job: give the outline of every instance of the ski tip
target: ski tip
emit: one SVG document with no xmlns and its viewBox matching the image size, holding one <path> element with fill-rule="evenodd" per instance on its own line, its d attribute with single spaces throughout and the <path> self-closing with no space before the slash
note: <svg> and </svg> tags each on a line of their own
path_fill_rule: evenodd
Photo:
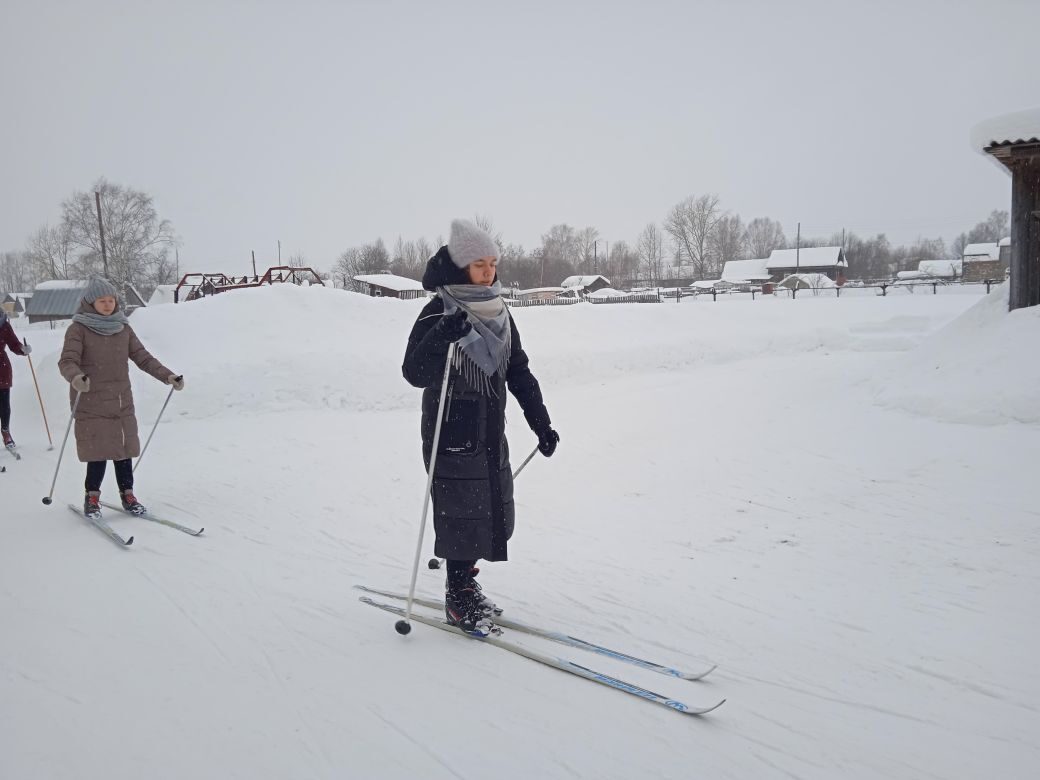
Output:
<svg viewBox="0 0 1040 780">
<path fill-rule="evenodd" d="M 191 535 L 196 537 L 202 535 L 202 534 L 205 530 L 204 526 L 203 528 L 201 528 L 196 532 L 192 533 Z"/>
<path fill-rule="evenodd" d="M 126 547 L 132 545 L 134 541 L 134 537 L 130 536 L 125 542 L 123 546 Z"/>
<path fill-rule="evenodd" d="M 681 679 L 689 681 L 699 681 L 706 677 L 717 669 L 717 665 L 713 665 L 704 671 L 697 673 L 685 673 L 680 675 Z"/>
<path fill-rule="evenodd" d="M 686 714 L 697 716 L 705 715 L 714 711 L 726 703 L 727 699 L 722 699 L 717 703 L 709 707 L 692 710 L 688 710 Z"/>
</svg>

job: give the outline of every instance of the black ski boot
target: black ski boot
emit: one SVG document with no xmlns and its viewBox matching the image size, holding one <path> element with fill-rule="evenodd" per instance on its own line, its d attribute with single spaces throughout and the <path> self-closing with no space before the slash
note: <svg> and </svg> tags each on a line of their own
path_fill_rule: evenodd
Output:
<svg viewBox="0 0 1040 780">
<path fill-rule="evenodd" d="M 480 596 L 480 591 L 475 588 L 466 586 L 450 588 L 450 585 L 445 594 L 445 612 L 448 623 L 459 628 L 467 633 L 480 637 L 486 637 L 497 630 L 492 621 L 481 605 Z"/>
<path fill-rule="evenodd" d="M 143 515 L 147 513 L 147 510 L 136 498 L 131 488 L 121 492 L 121 502 L 124 510 L 135 515 Z"/>
<path fill-rule="evenodd" d="M 476 592 L 476 599 L 482 611 L 490 617 L 501 615 L 503 610 L 487 597 L 482 591 L 482 587 L 475 579 L 480 570 L 478 567 L 473 567 L 470 571 L 465 587 L 472 587 Z"/>
<path fill-rule="evenodd" d="M 3 429 L 5 430 L 0 430 L 0 438 L 2 438 L 4 448 L 13 449 L 17 446 L 11 435 L 9 430 Z"/>
<path fill-rule="evenodd" d="M 100 491 L 87 491 L 84 503 L 84 515 L 89 519 L 98 520 L 102 519 L 101 507 L 99 501 L 100 495 Z"/>
</svg>

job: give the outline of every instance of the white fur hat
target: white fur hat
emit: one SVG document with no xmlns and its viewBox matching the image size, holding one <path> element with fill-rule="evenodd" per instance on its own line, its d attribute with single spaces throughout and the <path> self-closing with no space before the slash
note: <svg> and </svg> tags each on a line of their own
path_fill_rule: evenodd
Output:
<svg viewBox="0 0 1040 780">
<path fill-rule="evenodd" d="M 500 249 L 492 237 L 485 231 L 469 220 L 457 219 L 452 221 L 450 237 L 448 243 L 448 250 L 453 262 L 460 268 L 465 268 L 478 259 L 492 256 L 500 260 Z"/>
</svg>

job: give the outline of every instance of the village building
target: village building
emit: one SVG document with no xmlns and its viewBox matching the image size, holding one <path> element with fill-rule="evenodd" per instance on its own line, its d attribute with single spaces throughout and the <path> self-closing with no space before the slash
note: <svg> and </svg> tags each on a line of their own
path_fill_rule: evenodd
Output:
<svg viewBox="0 0 1040 780">
<path fill-rule="evenodd" d="M 1004 278 L 1007 267 L 1002 262 L 1000 256 L 1000 246 L 997 242 L 977 243 L 966 245 L 962 253 L 963 271 L 963 282 L 982 282 L 988 280 L 1000 280 Z"/>
<path fill-rule="evenodd" d="M 774 249 L 766 263 L 766 267 L 773 281 L 779 282 L 793 275 L 808 274 L 822 274 L 839 286 L 845 284 L 848 268 L 848 264 L 843 247 L 834 246 L 830 247 L 812 247 L 796 249 Z"/>
<path fill-rule="evenodd" d="M 562 282 L 561 287 L 568 289 L 576 289 L 581 295 L 587 295 L 602 289 L 612 287 L 610 280 L 600 275 L 576 275 L 568 277 Z"/>
<path fill-rule="evenodd" d="M 52 280 L 37 285 L 26 309 L 26 313 L 30 323 L 59 321 L 71 319 L 80 309 L 84 291 L 88 285 L 87 280 Z M 123 292 L 123 306 L 126 313 L 130 314 L 135 310 L 146 305 L 142 297 L 133 285 L 125 285 Z"/>
<path fill-rule="evenodd" d="M 402 299 L 414 299 L 427 297 L 429 293 L 425 290 L 420 282 L 413 279 L 387 273 L 385 274 L 378 274 L 358 275 L 353 277 L 355 281 L 367 286 L 367 294 L 373 297 L 388 297 Z"/>
<path fill-rule="evenodd" d="M 1032 109 L 995 118 L 974 128 L 972 138 L 975 147 L 995 160 L 1012 177 L 1011 196 L 1011 234 L 1007 244 L 1006 254 L 1010 275 L 1009 306 L 1011 310 L 1040 304 L 1040 109 Z"/>
</svg>

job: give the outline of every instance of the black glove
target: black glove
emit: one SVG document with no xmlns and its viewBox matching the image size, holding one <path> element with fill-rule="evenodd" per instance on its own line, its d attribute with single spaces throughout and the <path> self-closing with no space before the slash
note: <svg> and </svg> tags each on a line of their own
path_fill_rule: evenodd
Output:
<svg viewBox="0 0 1040 780">
<path fill-rule="evenodd" d="M 468 321 L 466 312 L 461 308 L 451 315 L 444 315 L 436 327 L 440 336 L 449 343 L 457 341 L 469 333 L 472 329 L 472 324 Z"/>
<path fill-rule="evenodd" d="M 546 457 L 551 457 L 555 451 L 560 438 L 559 434 L 551 428 L 550 428 L 539 434 L 538 450 Z"/>
</svg>

